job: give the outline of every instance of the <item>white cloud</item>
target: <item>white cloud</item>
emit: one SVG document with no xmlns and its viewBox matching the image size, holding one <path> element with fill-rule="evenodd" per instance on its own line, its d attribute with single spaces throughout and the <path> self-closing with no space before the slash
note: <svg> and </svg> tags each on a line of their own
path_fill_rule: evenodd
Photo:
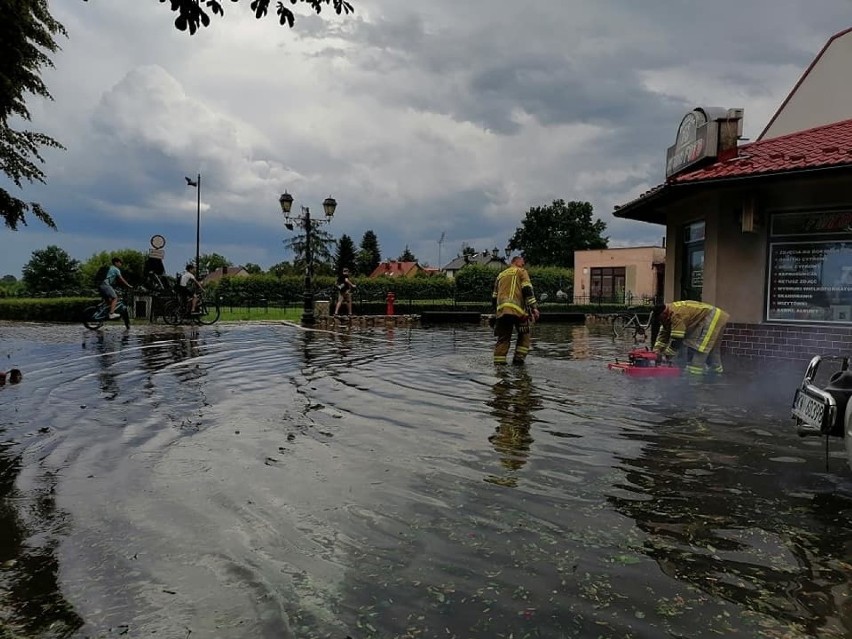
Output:
<svg viewBox="0 0 852 639">
<path fill-rule="evenodd" d="M 55 3 L 51 8 L 71 33 L 45 78 L 57 101 L 32 103 L 34 125 L 67 145 L 66 153 L 47 153 L 48 186 L 31 189 L 23 197 L 44 202 L 60 224 L 61 234 L 22 232 L 15 250 L 0 256 L 0 271 L 18 272 L 24 260 L 19 249 L 50 237 L 95 251 L 114 246 L 146 246 L 148 235 L 166 229 L 175 259 L 194 254 L 196 194 L 182 179 L 202 173 L 202 250 L 267 266 L 285 257 L 280 241 L 286 236 L 276 198 L 286 187 L 300 203 L 316 208 L 329 193 L 338 199 L 339 210 L 330 232 L 350 234 L 357 243 L 367 228 L 376 231 L 385 255 L 396 257 L 406 244 L 426 261 L 437 262 L 437 238 L 446 230 L 443 258 L 451 257 L 464 240 L 478 249 L 504 246 L 527 209 L 558 198 L 589 200 L 608 227 L 612 244 L 654 243 L 662 233 L 661 228 L 614 219 L 610 210 L 662 181 L 664 155 L 682 115 L 695 104 L 745 107 L 747 136 L 755 137 L 820 47 L 845 19 L 846 2 L 831 0 L 806 8 L 795 0 L 671 4 L 668 0 L 591 2 L 556 0 L 528 3 L 505 0 L 438 0 L 416 4 L 387 0 L 355 0 L 356 16 L 302 15 L 294 31 L 278 26 L 274 17 L 255 21 L 245 1 L 225 6 L 227 15 L 194 37 L 175 31 L 167 4 L 134 0 L 111 0 L 107 3 Z"/>
</svg>

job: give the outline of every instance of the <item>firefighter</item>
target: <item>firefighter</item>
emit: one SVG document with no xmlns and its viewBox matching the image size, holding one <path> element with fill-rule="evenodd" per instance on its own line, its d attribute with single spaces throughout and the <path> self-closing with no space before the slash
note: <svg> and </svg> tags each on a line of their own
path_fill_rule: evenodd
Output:
<svg viewBox="0 0 852 639">
<path fill-rule="evenodd" d="M 719 353 L 722 333 L 729 319 L 728 313 L 712 305 L 696 301 L 684 300 L 655 308 L 653 315 L 654 328 L 660 327 L 653 347 L 659 358 L 675 358 L 681 350 L 682 346 L 686 346 L 687 374 L 702 375 L 706 372 L 723 373 L 723 367 Z"/>
<path fill-rule="evenodd" d="M 516 365 L 523 364 L 531 346 L 531 323 L 538 319 L 539 313 L 536 300 L 528 273 L 525 269 L 525 260 L 520 254 L 511 259 L 511 265 L 499 274 L 495 282 L 492 297 L 492 310 L 494 314 L 490 322 L 497 340 L 494 350 L 494 364 L 506 364 L 513 333 L 517 330 L 517 339 L 512 363 Z"/>
</svg>

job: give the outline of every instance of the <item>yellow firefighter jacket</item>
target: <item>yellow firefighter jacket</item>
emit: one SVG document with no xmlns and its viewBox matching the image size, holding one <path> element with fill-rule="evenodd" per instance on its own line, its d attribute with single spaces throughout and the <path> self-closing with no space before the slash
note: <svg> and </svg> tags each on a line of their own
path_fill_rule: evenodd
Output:
<svg viewBox="0 0 852 639">
<path fill-rule="evenodd" d="M 715 345 L 729 319 L 728 313 L 709 304 L 696 301 L 687 300 L 674 302 L 668 305 L 670 316 L 667 322 L 662 323 L 659 334 L 653 349 L 662 352 L 668 356 L 673 356 L 681 341 L 687 346 L 701 353 L 709 352 Z"/>
<path fill-rule="evenodd" d="M 492 305 L 495 309 L 496 316 L 511 315 L 524 319 L 528 316 L 528 310 L 536 307 L 537 303 L 528 273 L 525 269 L 514 266 L 510 266 L 501 272 L 496 279 L 492 296 Z"/>
</svg>

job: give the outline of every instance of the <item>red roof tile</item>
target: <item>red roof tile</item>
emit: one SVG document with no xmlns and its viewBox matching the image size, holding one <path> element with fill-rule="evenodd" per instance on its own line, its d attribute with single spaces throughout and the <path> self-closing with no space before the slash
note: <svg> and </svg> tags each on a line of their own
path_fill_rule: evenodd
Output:
<svg viewBox="0 0 852 639">
<path fill-rule="evenodd" d="M 846 120 L 774 138 L 763 140 L 740 146 L 736 157 L 720 161 L 696 170 L 679 174 L 669 180 L 670 184 L 688 183 L 708 180 L 750 176 L 834 166 L 852 165 L 852 120 Z"/>
</svg>

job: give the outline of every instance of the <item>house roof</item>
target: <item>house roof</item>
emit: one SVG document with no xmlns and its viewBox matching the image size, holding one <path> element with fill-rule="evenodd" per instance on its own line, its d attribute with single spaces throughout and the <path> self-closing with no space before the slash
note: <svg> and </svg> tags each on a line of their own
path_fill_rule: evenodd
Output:
<svg viewBox="0 0 852 639">
<path fill-rule="evenodd" d="M 665 183 L 655 187 L 615 210 L 615 216 L 633 218 L 646 204 L 659 203 L 678 187 L 730 180 L 739 180 L 831 168 L 852 167 L 852 120 L 846 120 L 786 135 L 742 145 L 738 148 L 735 156 L 689 171 L 674 176 Z M 645 218 L 641 215 L 635 219 Z"/>
<path fill-rule="evenodd" d="M 415 271 L 421 268 L 417 262 L 401 262 L 394 260 L 389 260 L 378 265 L 370 275 L 371 278 L 383 276 L 392 277 L 408 276 L 413 270 Z"/>
<path fill-rule="evenodd" d="M 493 254 L 493 252 L 486 251 L 484 252 L 479 252 L 465 256 L 463 255 L 454 259 L 445 266 L 442 270 L 449 271 L 455 271 L 460 269 L 469 264 L 474 264 L 482 266 L 487 266 L 506 267 L 506 261 L 502 258 Z"/>
<path fill-rule="evenodd" d="M 225 276 L 235 276 L 249 273 L 241 266 L 230 266 L 226 267 L 218 268 L 208 274 L 203 278 L 203 282 L 208 282 L 215 281 Z"/>
</svg>

